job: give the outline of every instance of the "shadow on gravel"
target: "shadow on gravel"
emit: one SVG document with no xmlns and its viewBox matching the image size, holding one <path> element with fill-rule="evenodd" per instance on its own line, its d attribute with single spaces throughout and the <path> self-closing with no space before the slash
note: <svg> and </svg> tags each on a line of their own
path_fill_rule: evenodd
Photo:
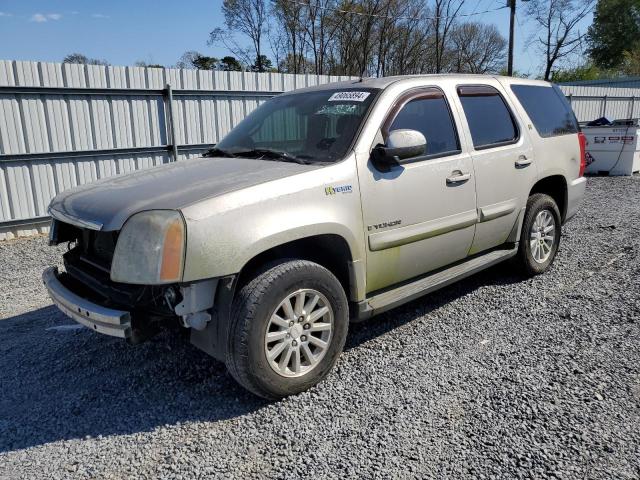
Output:
<svg viewBox="0 0 640 480">
<path fill-rule="evenodd" d="M 523 277 L 514 273 L 514 269 L 510 262 L 504 262 L 456 283 L 406 304 L 365 322 L 355 324 L 350 327 L 350 333 L 346 341 L 345 350 L 357 347 L 361 344 L 380 336 L 400 326 L 422 317 L 456 299 L 471 293 L 480 287 L 491 285 L 508 285 L 523 282 Z"/>
<path fill-rule="evenodd" d="M 120 340 L 98 335 L 83 327 L 79 328 L 54 307 L 50 306 L 0 321 L 0 386 L 0 452 L 21 449 L 57 441 L 146 432 L 165 426 L 176 426 L 188 422 L 214 422 L 247 414 L 268 404 L 239 387 L 227 373 L 224 365 L 196 349 L 183 337 L 166 332 L 141 345 L 131 346 Z M 508 284 L 520 281 L 507 267 L 498 266 L 367 322 L 352 326 L 345 349 L 350 349 L 424 315 L 437 308 L 484 285 Z"/>
<path fill-rule="evenodd" d="M 190 345 L 184 337 L 163 333 L 143 345 L 130 346 L 121 340 L 103 336 L 84 328 L 55 328 L 74 324 L 55 307 L 51 306 L 0 321 L 0 452 L 20 449 L 57 441 L 152 431 L 161 426 L 174 426 L 189 422 L 214 422 L 243 415 L 261 408 L 266 402 L 246 392 L 233 381 L 223 365 Z"/>
</svg>

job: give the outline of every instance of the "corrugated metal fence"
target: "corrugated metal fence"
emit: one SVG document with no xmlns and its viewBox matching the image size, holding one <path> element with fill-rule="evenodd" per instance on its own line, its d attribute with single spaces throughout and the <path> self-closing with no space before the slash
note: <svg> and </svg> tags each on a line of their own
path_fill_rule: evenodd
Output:
<svg viewBox="0 0 640 480">
<path fill-rule="evenodd" d="M 263 101 L 279 92 L 351 78 L 331 76 L 189 70 L 10 61 L 0 61 L 0 239 L 20 235 L 36 233 L 46 227 L 48 221 L 46 209 L 51 198 L 60 191 L 102 178 L 194 156 L 209 148 Z"/>
<path fill-rule="evenodd" d="M 60 191 L 99 179 L 197 155 L 215 143 L 260 103 L 279 92 L 350 78 L 330 76 L 166 69 L 10 61 L 0 61 L 0 239 L 46 231 L 48 221 L 46 209 L 51 198 Z M 640 89 L 618 89 L 595 87 L 564 87 L 580 120 L 591 119 L 604 115 L 619 118 L 638 115 L 635 99 Z"/>
<path fill-rule="evenodd" d="M 571 86 L 561 85 L 560 87 L 569 100 L 576 115 L 579 121 L 589 121 L 601 117 L 606 117 L 610 119 L 636 118 L 640 117 L 640 88 L 597 87 L 593 86 Z"/>
</svg>

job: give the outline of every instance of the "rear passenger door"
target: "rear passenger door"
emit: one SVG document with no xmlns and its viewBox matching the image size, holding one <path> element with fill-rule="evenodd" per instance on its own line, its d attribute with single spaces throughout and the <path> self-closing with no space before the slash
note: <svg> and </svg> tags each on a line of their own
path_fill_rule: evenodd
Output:
<svg viewBox="0 0 640 480">
<path fill-rule="evenodd" d="M 521 122 L 514 113 L 515 109 L 499 83 L 489 84 L 469 84 L 457 85 L 457 94 L 463 116 L 467 124 L 467 137 L 475 171 L 478 217 L 473 243 L 469 253 L 474 254 L 505 243 L 512 230 L 518 226 L 518 218 L 521 210 L 525 207 L 529 192 L 537 177 L 534 155 L 529 137 Z"/>
</svg>

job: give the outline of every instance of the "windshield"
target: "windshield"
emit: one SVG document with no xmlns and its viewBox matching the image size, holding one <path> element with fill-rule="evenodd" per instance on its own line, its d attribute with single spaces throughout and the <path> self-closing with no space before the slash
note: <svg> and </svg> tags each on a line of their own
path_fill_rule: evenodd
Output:
<svg viewBox="0 0 640 480">
<path fill-rule="evenodd" d="M 215 146 L 217 151 L 237 155 L 250 152 L 270 150 L 301 160 L 332 162 L 342 159 L 345 155 L 378 90 L 361 88 L 349 89 L 321 90 L 280 96 L 270 99 L 251 113 Z"/>
</svg>

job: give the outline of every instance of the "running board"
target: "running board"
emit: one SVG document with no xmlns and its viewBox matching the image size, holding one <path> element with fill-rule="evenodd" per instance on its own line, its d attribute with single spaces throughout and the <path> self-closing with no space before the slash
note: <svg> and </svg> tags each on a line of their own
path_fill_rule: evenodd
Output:
<svg viewBox="0 0 640 480">
<path fill-rule="evenodd" d="M 516 255 L 518 250 L 517 243 L 513 249 L 507 249 L 493 250 L 485 254 L 477 256 L 440 271 L 433 273 L 414 281 L 375 295 L 358 304 L 358 311 L 356 320 L 363 320 L 413 300 L 421 296 L 437 290 L 492 266 Z"/>
</svg>

